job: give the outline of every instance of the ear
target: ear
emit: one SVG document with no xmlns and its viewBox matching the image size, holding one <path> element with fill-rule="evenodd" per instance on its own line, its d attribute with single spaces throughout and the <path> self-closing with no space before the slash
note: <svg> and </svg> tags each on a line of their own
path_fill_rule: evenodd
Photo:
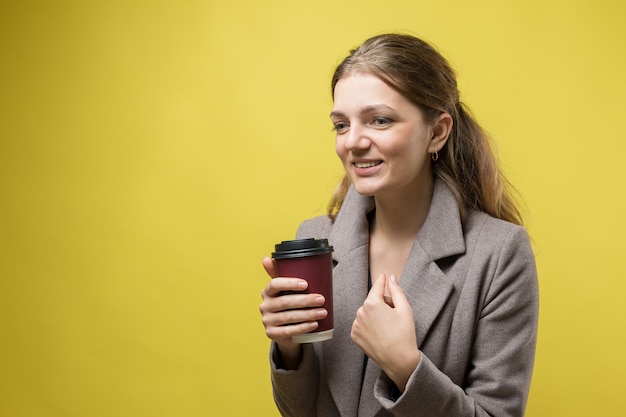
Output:
<svg viewBox="0 0 626 417">
<path fill-rule="evenodd" d="M 446 112 L 444 112 L 439 115 L 435 121 L 432 126 L 432 135 L 428 150 L 431 153 L 441 150 L 447 141 L 452 129 L 453 124 L 453 120 L 450 114 Z"/>
</svg>

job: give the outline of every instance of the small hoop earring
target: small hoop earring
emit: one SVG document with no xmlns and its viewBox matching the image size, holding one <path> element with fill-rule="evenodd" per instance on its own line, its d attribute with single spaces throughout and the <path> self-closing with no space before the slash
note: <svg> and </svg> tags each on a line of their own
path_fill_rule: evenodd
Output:
<svg viewBox="0 0 626 417">
<path fill-rule="evenodd" d="M 439 158 L 438 152 L 436 151 L 434 151 L 431 155 L 431 157 L 433 161 L 437 161 Z"/>
</svg>

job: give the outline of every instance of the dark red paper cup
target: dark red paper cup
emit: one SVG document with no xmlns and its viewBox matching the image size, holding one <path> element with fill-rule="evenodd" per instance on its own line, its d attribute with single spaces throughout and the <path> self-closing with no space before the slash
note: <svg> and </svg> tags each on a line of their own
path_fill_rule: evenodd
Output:
<svg viewBox="0 0 626 417">
<path fill-rule="evenodd" d="M 305 279 L 308 283 L 307 293 L 319 293 L 325 297 L 324 308 L 328 311 L 328 315 L 323 319 L 318 321 L 319 325 L 314 331 L 292 337 L 293 341 L 299 343 L 307 343 L 331 339 L 333 335 L 333 298 L 332 275 L 332 255 L 333 247 L 329 245 L 327 239 L 316 239 L 311 238 L 285 241 L 275 245 L 275 250 L 272 254 L 276 266 L 278 277 L 295 277 Z"/>
</svg>

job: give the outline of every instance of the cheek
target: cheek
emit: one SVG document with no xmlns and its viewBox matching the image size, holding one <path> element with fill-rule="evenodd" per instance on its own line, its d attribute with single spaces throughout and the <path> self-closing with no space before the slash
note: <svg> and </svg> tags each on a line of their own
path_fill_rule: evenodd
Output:
<svg viewBox="0 0 626 417">
<path fill-rule="evenodd" d="M 406 140 L 390 143 L 383 149 L 381 149 L 390 160 L 394 160 L 399 168 L 411 170 L 424 164 L 427 154 L 423 143 L 417 138 L 406 139 Z"/>
<path fill-rule="evenodd" d="M 343 161 L 345 158 L 347 153 L 344 146 L 343 145 L 342 141 L 340 139 L 336 139 L 335 144 L 335 150 L 338 157 Z"/>
</svg>

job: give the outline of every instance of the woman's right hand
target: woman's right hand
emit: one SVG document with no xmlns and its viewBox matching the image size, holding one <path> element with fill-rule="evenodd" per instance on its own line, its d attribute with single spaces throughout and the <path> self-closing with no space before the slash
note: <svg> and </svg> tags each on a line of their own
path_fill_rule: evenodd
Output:
<svg viewBox="0 0 626 417">
<path fill-rule="evenodd" d="M 263 261 L 263 265 L 271 279 L 263 290 L 262 295 L 263 300 L 259 308 L 267 336 L 278 345 L 285 369 L 296 369 L 300 362 L 302 350 L 301 345 L 292 341 L 291 337 L 297 335 L 310 332 L 318 327 L 318 320 L 322 319 L 327 316 L 327 311 L 321 307 L 325 301 L 324 297 L 319 294 L 308 294 L 304 292 L 308 285 L 305 279 L 284 277 L 277 277 L 276 270 L 273 259 L 266 257 Z M 297 292 L 295 293 L 284 294 L 284 292 Z"/>
</svg>

